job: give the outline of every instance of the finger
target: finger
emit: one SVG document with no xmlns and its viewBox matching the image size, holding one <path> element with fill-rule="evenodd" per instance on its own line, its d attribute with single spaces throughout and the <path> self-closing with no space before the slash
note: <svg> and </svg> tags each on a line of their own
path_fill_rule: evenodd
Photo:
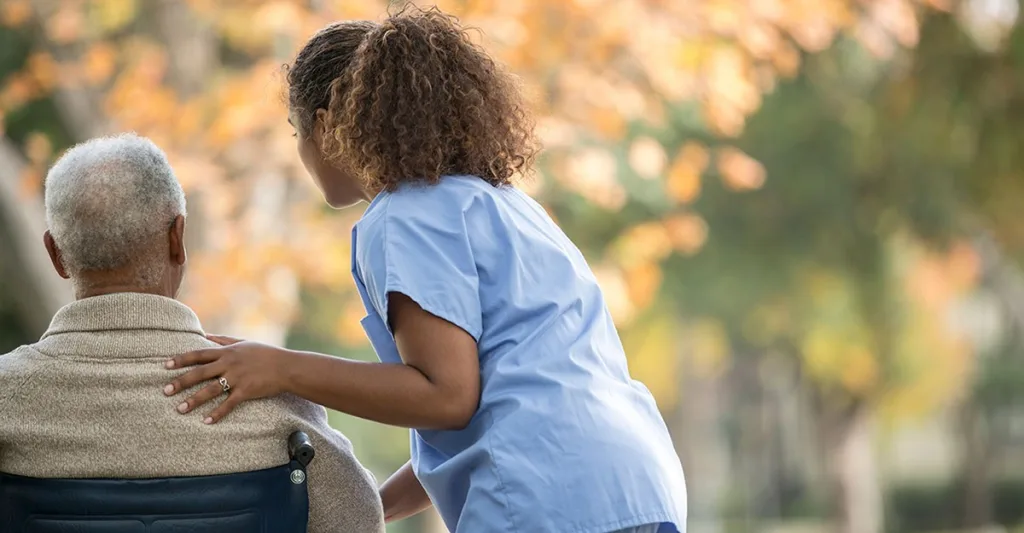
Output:
<svg viewBox="0 0 1024 533">
<path fill-rule="evenodd" d="M 214 362 L 222 356 L 221 348 L 208 348 L 194 351 L 176 356 L 166 362 L 165 367 L 169 369 L 181 368 Z"/>
<path fill-rule="evenodd" d="M 207 334 L 206 337 L 207 339 L 216 343 L 222 346 L 228 346 L 241 342 L 245 340 L 234 337 L 221 335 L 211 334 Z"/>
<path fill-rule="evenodd" d="M 185 414 L 221 395 L 224 394 L 223 388 L 219 382 L 213 382 L 203 388 L 198 392 L 187 399 L 177 406 L 177 411 L 182 414 Z"/>
<path fill-rule="evenodd" d="M 172 395 L 183 390 L 186 390 L 200 383 L 218 377 L 222 372 L 220 365 L 214 364 L 206 364 L 197 367 L 179 376 L 170 382 L 164 389 L 165 395 Z"/>
<path fill-rule="evenodd" d="M 206 424 L 213 424 L 221 420 L 234 409 L 237 405 L 243 401 L 242 397 L 236 393 L 230 393 L 224 401 L 205 418 L 203 422 Z"/>
</svg>

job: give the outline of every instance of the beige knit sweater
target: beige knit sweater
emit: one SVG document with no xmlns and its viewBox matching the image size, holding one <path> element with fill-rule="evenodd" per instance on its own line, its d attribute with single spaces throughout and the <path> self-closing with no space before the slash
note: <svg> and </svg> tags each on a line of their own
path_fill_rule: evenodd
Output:
<svg viewBox="0 0 1024 533">
<path fill-rule="evenodd" d="M 74 478 L 140 478 L 221 474 L 268 468 L 288 463 L 286 438 L 295 430 L 305 431 L 313 441 L 317 454 L 309 469 L 310 532 L 384 532 L 381 504 L 373 477 L 357 462 L 348 439 L 328 426 L 324 408 L 293 396 L 246 402 L 219 423 L 208 427 L 201 422 L 208 409 L 201 408 L 185 416 L 174 411 L 185 395 L 166 397 L 161 389 L 176 373 L 162 367 L 168 356 L 212 345 L 204 336 L 199 320 L 189 308 L 171 299 L 151 295 L 124 293 L 82 299 L 59 310 L 41 341 L 0 357 L 0 471 L 23 476 Z"/>
</svg>

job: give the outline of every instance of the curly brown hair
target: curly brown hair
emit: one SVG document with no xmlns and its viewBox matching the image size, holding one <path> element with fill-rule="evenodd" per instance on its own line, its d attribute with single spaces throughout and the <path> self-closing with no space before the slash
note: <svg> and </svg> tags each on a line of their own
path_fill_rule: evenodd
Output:
<svg viewBox="0 0 1024 533">
<path fill-rule="evenodd" d="M 303 47 L 288 71 L 289 104 L 304 136 L 310 134 L 318 109 L 326 109 L 327 134 L 321 147 L 326 158 L 356 170 L 369 191 L 393 190 L 405 181 L 437 182 L 445 175 L 475 175 L 496 186 L 510 184 L 515 176 L 529 172 L 539 148 L 532 118 L 525 105 L 516 79 L 493 61 L 483 49 L 472 42 L 456 18 L 433 8 L 426 10 L 409 6 L 378 24 L 364 21 L 335 23 L 320 31 Z"/>
</svg>

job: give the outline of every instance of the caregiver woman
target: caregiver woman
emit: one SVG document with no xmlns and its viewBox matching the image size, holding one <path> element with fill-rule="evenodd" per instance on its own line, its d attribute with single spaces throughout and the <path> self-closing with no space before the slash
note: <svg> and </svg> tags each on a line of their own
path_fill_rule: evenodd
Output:
<svg viewBox="0 0 1024 533">
<path fill-rule="evenodd" d="M 367 363 L 213 336 L 223 347 L 185 354 L 168 362 L 168 369 L 195 366 L 164 389 L 169 396 L 212 379 L 179 408 L 185 413 L 218 398 L 224 398 L 204 422 L 217 423 L 242 401 L 289 393 L 358 417 L 411 429 L 411 461 L 385 482 L 380 491 L 388 520 L 408 517 L 434 504 L 450 530 L 460 533 L 516 532 L 535 533 L 683 532 L 686 515 L 684 476 L 664 423 L 648 390 L 629 376 L 624 352 L 598 284 L 580 252 L 537 203 L 511 185 L 514 177 L 529 171 L 537 149 L 532 124 L 514 79 L 472 42 L 456 20 L 438 11 L 411 8 L 381 22 L 337 22 L 318 32 L 302 49 L 288 71 L 290 117 L 302 161 L 331 206 L 339 208 L 365 200 L 370 204 L 352 232 L 352 273 L 368 314 L 362 323 L 381 363 Z"/>
</svg>

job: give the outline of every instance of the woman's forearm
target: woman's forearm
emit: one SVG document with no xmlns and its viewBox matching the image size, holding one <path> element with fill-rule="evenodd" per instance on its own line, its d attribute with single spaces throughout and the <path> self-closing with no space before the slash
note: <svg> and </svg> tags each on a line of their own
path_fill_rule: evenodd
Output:
<svg viewBox="0 0 1024 533">
<path fill-rule="evenodd" d="M 426 492 L 416 477 L 412 469 L 411 463 L 407 462 L 403 467 L 398 470 L 381 486 L 380 493 L 383 505 L 385 521 L 390 522 L 404 519 L 415 515 L 429 508 L 432 504 Z"/>
<path fill-rule="evenodd" d="M 460 429 L 466 425 L 473 414 L 449 400 L 444 390 L 434 384 L 420 371 L 407 365 L 360 362 L 315 353 L 285 350 L 288 361 L 283 381 L 286 391 L 326 407 L 355 416 L 385 424 L 420 429 Z"/>
</svg>

